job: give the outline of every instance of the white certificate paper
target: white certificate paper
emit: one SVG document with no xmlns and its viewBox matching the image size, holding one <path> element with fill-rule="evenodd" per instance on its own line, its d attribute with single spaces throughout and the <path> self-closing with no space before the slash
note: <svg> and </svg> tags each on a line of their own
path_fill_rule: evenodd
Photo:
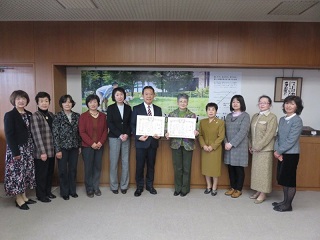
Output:
<svg viewBox="0 0 320 240">
<path fill-rule="evenodd" d="M 176 138 L 174 137 L 181 138 L 186 138 L 195 139 L 194 131 L 196 128 L 196 118 L 184 118 L 172 117 L 168 117 L 168 125 L 167 132 L 169 133 L 169 137 L 172 138 Z"/>
<path fill-rule="evenodd" d="M 163 138 L 164 135 L 165 119 L 165 117 L 155 116 L 149 116 L 141 115 L 137 115 L 136 135 L 140 135 L 155 136 L 153 135 L 162 136 Z"/>
</svg>

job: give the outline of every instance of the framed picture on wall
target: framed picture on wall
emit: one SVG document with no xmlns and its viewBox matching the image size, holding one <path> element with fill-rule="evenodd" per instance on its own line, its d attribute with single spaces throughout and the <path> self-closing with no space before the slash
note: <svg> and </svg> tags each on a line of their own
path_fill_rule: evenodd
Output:
<svg viewBox="0 0 320 240">
<path fill-rule="evenodd" d="M 291 96 L 292 95 L 301 97 L 302 83 L 302 78 L 300 77 L 277 77 L 276 76 L 275 81 L 274 101 L 275 102 L 282 102 L 287 96 Z"/>
</svg>

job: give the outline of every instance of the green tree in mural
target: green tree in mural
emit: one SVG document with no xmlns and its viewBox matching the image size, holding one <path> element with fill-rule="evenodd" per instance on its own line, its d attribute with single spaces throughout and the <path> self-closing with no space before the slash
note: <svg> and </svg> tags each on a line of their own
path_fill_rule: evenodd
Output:
<svg viewBox="0 0 320 240">
<path fill-rule="evenodd" d="M 197 87 L 194 83 L 193 78 L 193 74 L 192 72 L 188 72 L 180 71 L 179 72 L 175 71 L 165 71 L 161 72 L 157 72 L 154 76 L 155 76 L 154 80 L 155 78 L 154 84 L 159 88 L 163 90 L 163 92 L 169 92 L 188 91 L 194 91 Z"/>
</svg>

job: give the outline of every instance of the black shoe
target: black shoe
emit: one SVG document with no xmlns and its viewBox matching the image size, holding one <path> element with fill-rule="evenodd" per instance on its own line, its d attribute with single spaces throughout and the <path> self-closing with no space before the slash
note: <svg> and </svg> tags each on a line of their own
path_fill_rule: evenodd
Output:
<svg viewBox="0 0 320 240">
<path fill-rule="evenodd" d="M 46 196 L 51 199 L 57 198 L 56 197 L 54 194 L 50 193 Z"/>
<path fill-rule="evenodd" d="M 47 197 L 43 197 L 41 198 L 36 198 L 40 201 L 46 203 L 51 202 L 51 200 Z"/>
<path fill-rule="evenodd" d="M 127 192 L 127 189 L 121 189 L 121 193 L 124 194 L 128 193 Z"/>
<path fill-rule="evenodd" d="M 217 194 L 217 190 L 212 190 L 211 192 L 211 196 L 216 196 Z"/>
<path fill-rule="evenodd" d="M 153 187 L 147 187 L 146 190 L 150 192 L 150 193 L 154 195 L 157 194 L 156 188 L 155 190 Z"/>
<path fill-rule="evenodd" d="M 113 190 L 111 191 L 115 194 L 118 194 L 119 193 L 118 190 Z"/>
<path fill-rule="evenodd" d="M 101 193 L 100 189 L 96 190 L 95 189 L 94 194 L 97 196 L 101 196 L 102 193 Z"/>
<path fill-rule="evenodd" d="M 27 204 L 25 203 L 20 206 L 19 205 L 16 201 L 15 204 L 16 202 L 16 207 L 17 207 L 22 210 L 29 210 L 29 208 Z"/>
<path fill-rule="evenodd" d="M 71 197 L 76 198 L 78 197 L 78 194 L 76 193 L 72 194 L 71 193 Z"/>
<path fill-rule="evenodd" d="M 185 193 L 181 192 L 180 195 L 182 197 L 184 197 L 188 194 L 186 193 Z"/>
<path fill-rule="evenodd" d="M 139 197 L 143 191 L 143 189 L 139 188 L 138 187 L 134 193 L 134 196 Z"/>
<path fill-rule="evenodd" d="M 65 200 L 69 200 L 69 196 L 63 196 L 61 197 Z"/>
<path fill-rule="evenodd" d="M 213 188 L 206 188 L 206 191 L 205 189 L 204 194 L 208 194 L 211 193 L 212 189 Z"/>
<path fill-rule="evenodd" d="M 94 196 L 94 192 L 93 191 L 89 191 L 88 193 L 87 191 L 87 195 L 89 198 L 93 198 Z"/>
<path fill-rule="evenodd" d="M 27 199 L 29 200 L 24 203 L 29 204 L 35 204 L 37 202 L 35 200 L 29 199 Z"/>
<path fill-rule="evenodd" d="M 292 211 L 292 206 L 284 207 L 284 205 L 278 205 L 280 206 L 275 206 L 273 209 L 276 211 L 283 212 Z"/>
<path fill-rule="evenodd" d="M 277 207 L 275 206 L 279 206 L 283 204 L 283 202 L 274 202 L 273 201 L 272 206 Z"/>
<path fill-rule="evenodd" d="M 174 194 L 172 195 L 176 196 L 180 195 L 180 192 L 174 191 Z"/>
</svg>

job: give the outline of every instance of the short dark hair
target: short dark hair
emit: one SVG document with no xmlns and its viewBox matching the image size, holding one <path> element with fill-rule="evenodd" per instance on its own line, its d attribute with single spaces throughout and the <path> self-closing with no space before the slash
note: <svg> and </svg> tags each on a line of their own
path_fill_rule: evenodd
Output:
<svg viewBox="0 0 320 240">
<path fill-rule="evenodd" d="M 302 99 L 298 96 L 290 95 L 292 96 L 288 96 L 284 99 L 282 107 L 283 112 L 286 114 L 285 107 L 284 107 L 286 102 L 287 103 L 293 101 L 294 101 L 297 107 L 296 111 L 294 112 L 298 115 L 300 115 L 303 109 L 304 108 Z"/>
<path fill-rule="evenodd" d="M 242 95 L 235 95 L 231 98 L 230 105 L 230 111 L 232 112 L 234 110 L 232 106 L 232 103 L 234 99 L 237 99 L 240 103 L 240 109 L 242 112 L 246 111 L 246 107 L 244 99 Z"/>
<path fill-rule="evenodd" d="M 14 106 L 15 106 L 15 101 L 17 97 L 21 97 L 26 99 L 27 100 L 27 104 L 26 104 L 27 106 L 30 101 L 30 99 L 28 95 L 25 91 L 21 90 L 16 90 L 11 93 L 13 94 L 11 94 L 9 99 L 11 104 Z"/>
<path fill-rule="evenodd" d="M 154 92 L 152 93 L 155 93 L 154 88 L 151 86 L 145 86 L 142 91 L 142 94 L 144 94 L 145 89 L 150 89 Z"/>
<path fill-rule="evenodd" d="M 112 86 L 118 85 L 118 81 L 117 83 L 116 81 L 112 83 Z"/>
<path fill-rule="evenodd" d="M 115 101 L 115 95 L 117 91 L 122 92 L 124 96 L 124 99 L 126 99 L 126 93 L 124 89 L 125 88 L 119 87 L 115 88 L 114 88 L 112 92 L 112 102 L 113 100 L 115 103 L 116 99 Z"/>
<path fill-rule="evenodd" d="M 206 107 L 206 111 L 207 111 L 209 107 L 214 107 L 217 112 L 218 108 L 218 105 L 215 103 L 211 102 L 207 104 Z"/>
<path fill-rule="evenodd" d="M 51 100 L 51 98 L 49 94 L 46 92 L 38 92 L 36 96 L 35 95 L 35 100 L 38 105 L 39 101 L 39 98 L 48 98 L 50 104 Z"/>
<path fill-rule="evenodd" d="M 265 95 L 261 95 L 263 96 L 260 96 L 258 101 L 262 100 L 260 99 L 263 98 L 267 98 L 270 106 L 272 105 L 272 100 L 269 96 Z"/>
<path fill-rule="evenodd" d="M 63 108 L 62 105 L 63 103 L 67 102 L 68 98 L 72 104 L 72 108 L 74 107 L 76 103 L 75 102 L 72 98 L 71 95 L 67 94 L 62 96 L 61 96 L 59 100 L 59 105 L 62 109 Z"/>
<path fill-rule="evenodd" d="M 100 99 L 97 95 L 93 94 L 91 94 L 87 96 L 86 101 L 86 105 L 89 109 L 88 104 L 89 102 L 93 100 L 96 100 L 98 102 L 98 106 L 100 106 Z"/>
</svg>

